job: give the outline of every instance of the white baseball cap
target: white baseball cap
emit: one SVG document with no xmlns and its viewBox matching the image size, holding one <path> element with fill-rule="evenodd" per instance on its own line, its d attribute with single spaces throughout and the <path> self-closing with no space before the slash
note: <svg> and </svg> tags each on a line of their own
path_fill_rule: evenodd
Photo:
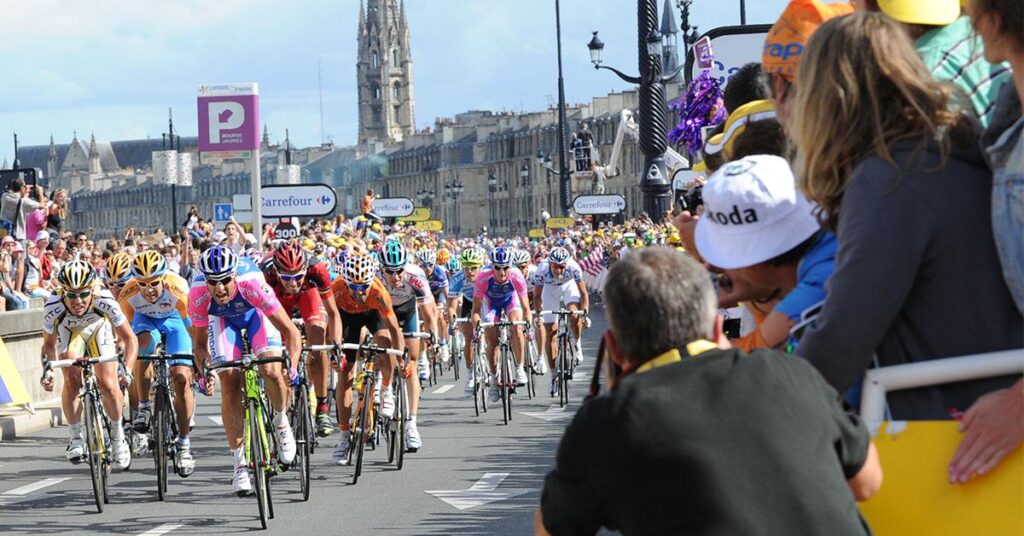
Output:
<svg viewBox="0 0 1024 536">
<path fill-rule="evenodd" d="M 696 227 L 696 245 L 702 257 L 716 267 L 727 269 L 744 268 L 767 261 L 792 249 L 818 232 L 820 225 L 814 214 L 815 206 L 798 191 L 791 168 L 785 159 L 768 155 L 756 155 L 728 163 L 713 174 L 703 188 L 705 210 Z"/>
<path fill-rule="evenodd" d="M 35 241 L 46 239 L 48 240 L 50 237 L 49 233 L 46 231 L 38 231 L 35 237 Z"/>
<path fill-rule="evenodd" d="M 222 231 L 217 231 L 212 235 L 212 240 L 215 242 L 220 242 L 226 239 L 227 238 L 226 234 Z"/>
</svg>

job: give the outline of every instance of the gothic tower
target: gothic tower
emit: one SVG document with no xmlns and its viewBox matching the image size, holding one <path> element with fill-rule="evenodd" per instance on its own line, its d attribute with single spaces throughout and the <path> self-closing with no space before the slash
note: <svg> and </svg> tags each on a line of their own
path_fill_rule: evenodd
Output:
<svg viewBox="0 0 1024 536">
<path fill-rule="evenodd" d="M 367 0 L 365 8 L 361 0 L 359 17 L 357 75 L 359 115 L 359 132 L 358 141 L 361 145 L 373 140 L 388 142 L 400 141 L 415 132 L 414 107 L 414 81 L 409 29 L 403 0 Z"/>
</svg>

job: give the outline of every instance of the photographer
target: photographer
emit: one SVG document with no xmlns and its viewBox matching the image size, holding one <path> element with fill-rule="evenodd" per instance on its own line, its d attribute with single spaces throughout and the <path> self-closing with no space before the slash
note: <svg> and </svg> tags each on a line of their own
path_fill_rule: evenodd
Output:
<svg viewBox="0 0 1024 536">
<path fill-rule="evenodd" d="M 6 190 L 0 198 L 0 223 L 9 235 L 19 240 L 26 240 L 26 223 L 28 215 L 42 206 L 40 202 L 29 197 L 29 190 L 22 178 L 18 177 L 10 181 Z"/>
<path fill-rule="evenodd" d="M 841 408 L 837 394 L 806 361 L 764 349 L 748 354 L 730 348 L 722 335 L 722 319 L 716 316 L 716 296 L 708 273 L 696 262 L 670 248 L 650 247 L 635 251 L 612 267 L 605 285 L 605 298 L 609 329 L 603 338 L 613 361 L 623 371 L 614 381 L 612 390 L 585 403 L 566 430 L 559 447 L 554 470 L 547 475 L 535 524 L 537 534 L 594 534 L 603 526 L 627 534 L 870 534 L 854 503 L 871 497 L 881 487 L 882 471 L 865 425 Z"/>
</svg>

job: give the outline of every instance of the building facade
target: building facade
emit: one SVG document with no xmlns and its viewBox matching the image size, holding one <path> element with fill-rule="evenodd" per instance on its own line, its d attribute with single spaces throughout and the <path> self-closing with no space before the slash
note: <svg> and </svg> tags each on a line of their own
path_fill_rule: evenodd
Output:
<svg viewBox="0 0 1024 536">
<path fill-rule="evenodd" d="M 398 142 L 415 132 L 413 63 L 411 52 L 409 27 L 407 22 L 404 1 L 400 4 L 395 0 L 368 0 L 365 11 L 361 0 L 359 13 L 357 75 L 359 122 L 358 144 L 365 145 L 375 140 L 387 143 Z"/>
</svg>

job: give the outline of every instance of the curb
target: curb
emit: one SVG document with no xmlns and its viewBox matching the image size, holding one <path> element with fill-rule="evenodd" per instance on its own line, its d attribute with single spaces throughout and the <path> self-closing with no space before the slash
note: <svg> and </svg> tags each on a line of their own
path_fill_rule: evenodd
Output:
<svg viewBox="0 0 1024 536">
<path fill-rule="evenodd" d="M 46 401 L 35 408 L 35 414 L 31 414 L 25 410 L 16 410 L 16 413 L 8 415 L 0 415 L 0 442 L 7 441 L 30 435 L 34 433 L 65 424 L 59 400 Z"/>
</svg>

